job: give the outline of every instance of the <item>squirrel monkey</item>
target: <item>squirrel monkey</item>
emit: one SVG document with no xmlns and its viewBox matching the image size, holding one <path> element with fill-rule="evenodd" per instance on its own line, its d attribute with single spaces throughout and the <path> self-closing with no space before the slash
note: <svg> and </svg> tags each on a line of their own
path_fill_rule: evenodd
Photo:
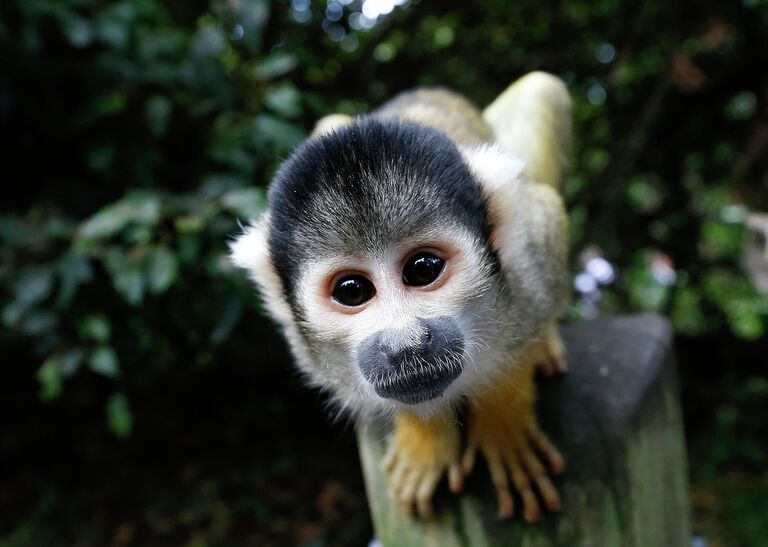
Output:
<svg viewBox="0 0 768 547">
<path fill-rule="evenodd" d="M 567 218 L 558 189 L 567 159 L 571 128 L 569 94 L 560 79 L 537 71 L 518 80 L 482 113 L 461 97 L 446 90 L 424 89 L 403 93 L 367 115 L 356 117 L 333 115 L 322 119 L 309 139 L 297 148 L 278 170 L 269 189 L 269 210 L 231 243 L 233 263 L 247 270 L 258 286 L 267 309 L 282 328 L 298 365 L 311 383 L 330 392 L 339 404 L 362 420 L 385 413 L 395 419 L 387 461 L 392 491 L 405 510 L 430 517 L 433 490 L 445 475 L 452 491 L 459 492 L 479 453 L 485 456 L 498 497 L 499 516 L 510 517 L 517 511 L 528 521 L 538 520 L 543 508 L 558 510 L 561 501 L 548 475 L 564 470 L 564 459 L 537 425 L 534 407 L 534 372 L 538 365 L 548 374 L 565 371 L 564 349 L 555 324 L 567 301 Z M 454 411 L 465 404 L 469 416 L 463 436 Z"/>
</svg>

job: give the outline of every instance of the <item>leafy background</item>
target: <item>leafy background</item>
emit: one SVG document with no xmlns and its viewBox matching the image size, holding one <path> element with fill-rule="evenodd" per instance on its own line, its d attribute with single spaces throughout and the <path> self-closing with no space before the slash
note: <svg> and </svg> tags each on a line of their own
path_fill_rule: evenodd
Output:
<svg viewBox="0 0 768 547">
<path fill-rule="evenodd" d="M 564 191 L 571 212 L 575 295 L 570 320 L 622 312 L 653 311 L 668 315 L 675 323 L 690 455 L 695 534 L 711 545 L 767 545 L 768 371 L 768 300 L 752 287 L 741 266 L 748 213 L 768 210 L 768 4 L 763 0 L 732 2 L 505 1 L 241 0 L 190 2 L 147 0 L 10 0 L 0 5 L 0 119 L 3 165 L 0 225 L 0 542 L 4 545 L 362 545 L 371 533 L 350 427 L 326 420 L 321 397 L 303 388 L 274 329 L 263 317 L 253 290 L 226 260 L 226 240 L 265 206 L 264 189 L 277 164 L 324 113 L 363 113 L 399 91 L 418 85 L 448 85 L 482 106 L 523 73 L 542 68 L 562 76 L 575 99 L 575 162 Z M 612 275 L 595 273 L 596 258 Z"/>
</svg>

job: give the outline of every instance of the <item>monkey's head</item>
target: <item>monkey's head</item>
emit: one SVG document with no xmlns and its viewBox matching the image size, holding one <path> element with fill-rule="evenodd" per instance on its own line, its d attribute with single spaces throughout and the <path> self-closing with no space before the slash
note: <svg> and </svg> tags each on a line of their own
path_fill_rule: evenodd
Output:
<svg viewBox="0 0 768 547">
<path fill-rule="evenodd" d="M 454 143 L 441 133 L 417 124 L 363 117 L 346 127 L 303 143 L 279 169 L 269 191 L 269 212 L 232 245 L 234 263 L 249 270 L 261 289 L 267 307 L 283 327 L 296 358 L 313 383 L 331 390 L 344 406 L 352 409 L 395 408 L 401 405 L 427 413 L 467 392 L 484 372 L 478 364 L 485 338 L 494 328 L 494 306 L 504 286 L 490 238 L 491 230 L 485 200 L 470 168 Z"/>
</svg>

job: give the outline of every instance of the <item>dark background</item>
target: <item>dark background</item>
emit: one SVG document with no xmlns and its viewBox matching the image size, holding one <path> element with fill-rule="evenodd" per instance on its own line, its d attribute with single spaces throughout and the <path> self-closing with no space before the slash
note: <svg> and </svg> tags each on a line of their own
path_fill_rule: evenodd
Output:
<svg viewBox="0 0 768 547">
<path fill-rule="evenodd" d="M 573 167 L 564 190 L 571 215 L 575 290 L 569 321 L 623 312 L 650 311 L 666 314 L 675 324 L 689 451 L 695 533 L 714 546 L 768 546 L 766 449 L 768 445 L 768 298 L 756 291 L 742 267 L 748 214 L 768 210 L 768 3 L 762 0 L 735 2 L 502 1 L 378 2 L 232 0 L 205 2 L 145 0 L 9 0 L 0 6 L 0 131 L 2 163 L 0 213 L 0 544 L 9 546 L 184 545 L 364 545 L 372 535 L 350 423 L 330 421 L 326 398 L 303 387 L 275 330 L 262 315 L 253 289 L 226 259 L 228 238 L 265 207 L 264 190 L 275 167 L 325 113 L 363 113 L 399 91 L 418 85 L 446 85 L 484 106 L 517 77 L 537 68 L 564 78 L 574 98 L 575 142 Z M 596 284 L 593 267 L 597 258 L 607 260 L 616 274 Z"/>
</svg>

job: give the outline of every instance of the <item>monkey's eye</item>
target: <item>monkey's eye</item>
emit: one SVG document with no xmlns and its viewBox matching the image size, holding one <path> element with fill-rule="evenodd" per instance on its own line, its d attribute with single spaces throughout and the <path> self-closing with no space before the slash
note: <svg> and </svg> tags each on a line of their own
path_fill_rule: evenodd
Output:
<svg viewBox="0 0 768 547">
<path fill-rule="evenodd" d="M 333 290 L 333 299 L 345 306 L 354 307 L 362 305 L 373 297 L 376 292 L 374 285 L 366 277 L 359 275 L 351 275 L 342 278 L 337 282 Z"/>
<path fill-rule="evenodd" d="M 410 258 L 406 263 L 403 269 L 403 282 L 407 285 L 420 287 L 428 285 L 435 281 L 443 270 L 445 264 L 444 260 L 432 254 L 426 252 L 417 254 Z"/>
</svg>

